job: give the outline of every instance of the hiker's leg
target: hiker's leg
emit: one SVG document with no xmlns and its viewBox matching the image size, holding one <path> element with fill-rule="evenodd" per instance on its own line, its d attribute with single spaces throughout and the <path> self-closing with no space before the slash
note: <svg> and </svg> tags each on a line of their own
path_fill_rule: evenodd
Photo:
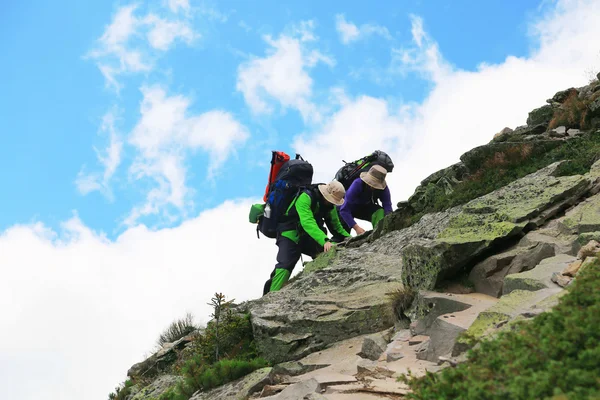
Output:
<svg viewBox="0 0 600 400">
<path fill-rule="evenodd" d="M 269 291 L 276 291 L 281 289 L 288 280 L 294 268 L 300 257 L 300 246 L 288 238 L 280 236 L 277 239 L 278 252 L 277 257 L 277 263 L 274 270 L 271 275 Z M 265 290 L 267 285 L 265 283 Z"/>
<path fill-rule="evenodd" d="M 373 224 L 373 229 L 375 229 L 378 223 L 385 217 L 385 213 L 383 208 L 380 206 L 375 204 L 372 208 L 373 210 L 371 220 L 372 226 Z"/>
</svg>

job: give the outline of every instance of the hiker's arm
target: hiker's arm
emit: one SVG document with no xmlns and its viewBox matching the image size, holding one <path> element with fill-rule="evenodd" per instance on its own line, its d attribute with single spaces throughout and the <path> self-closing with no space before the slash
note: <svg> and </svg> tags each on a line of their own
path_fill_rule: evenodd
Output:
<svg viewBox="0 0 600 400">
<path fill-rule="evenodd" d="M 391 195 L 389 188 L 389 186 L 386 186 L 381 195 L 381 200 L 385 215 L 387 215 L 391 213 L 392 212 Z"/>
<path fill-rule="evenodd" d="M 351 185 L 348 189 L 345 196 L 345 200 L 344 204 L 340 208 L 340 215 L 349 228 L 354 228 L 357 224 L 353 217 L 351 212 L 352 206 L 356 201 L 361 192 L 361 185 L 362 181 L 360 179 L 356 179 Z"/>
<path fill-rule="evenodd" d="M 330 213 L 328 215 L 328 226 L 335 232 L 345 237 L 349 237 L 351 236 L 343 227 L 339 219 L 338 214 L 337 208 L 334 206 Z"/>
<path fill-rule="evenodd" d="M 321 246 L 322 246 L 329 240 L 326 234 L 319 227 L 314 217 L 311 207 L 312 200 L 308 194 L 302 193 L 298 198 L 295 205 L 300 221 L 300 223 L 305 232 Z"/>
</svg>

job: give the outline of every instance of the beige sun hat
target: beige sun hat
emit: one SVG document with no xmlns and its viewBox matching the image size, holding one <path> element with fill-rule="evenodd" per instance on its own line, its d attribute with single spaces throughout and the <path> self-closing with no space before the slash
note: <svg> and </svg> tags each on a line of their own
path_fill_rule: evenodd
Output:
<svg viewBox="0 0 600 400">
<path fill-rule="evenodd" d="M 385 189 L 387 185 L 385 180 L 387 173 L 386 169 L 378 165 L 375 165 L 370 168 L 368 172 L 364 172 L 360 174 L 360 178 L 366 183 L 370 186 L 375 189 L 381 190 Z"/>
<path fill-rule="evenodd" d="M 322 184 L 318 186 L 319 190 L 326 200 L 335 205 L 340 206 L 344 204 L 345 188 L 340 182 L 336 181 L 332 181 L 327 184 Z"/>
</svg>

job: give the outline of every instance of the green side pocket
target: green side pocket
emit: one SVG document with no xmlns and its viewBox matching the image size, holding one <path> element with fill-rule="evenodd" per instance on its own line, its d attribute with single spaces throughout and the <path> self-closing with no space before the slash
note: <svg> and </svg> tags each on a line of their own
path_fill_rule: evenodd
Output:
<svg viewBox="0 0 600 400">
<path fill-rule="evenodd" d="M 249 218 L 249 222 L 254 224 L 258 223 L 260 217 L 263 216 L 265 204 L 253 204 L 250 209 Z"/>
</svg>

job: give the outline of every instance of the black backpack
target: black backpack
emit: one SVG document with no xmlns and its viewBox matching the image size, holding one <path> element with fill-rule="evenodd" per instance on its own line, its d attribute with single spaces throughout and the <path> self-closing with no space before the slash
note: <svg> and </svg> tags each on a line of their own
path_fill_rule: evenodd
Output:
<svg viewBox="0 0 600 400">
<path fill-rule="evenodd" d="M 277 228 L 280 223 L 284 222 L 284 216 L 291 203 L 303 190 L 311 185 L 313 174 L 313 166 L 298 155 L 297 158 L 289 161 L 283 164 L 276 177 L 268 189 L 267 198 L 263 214 L 259 219 L 258 223 L 257 232 L 259 231 L 269 238 L 275 238 L 277 233 Z"/>
<path fill-rule="evenodd" d="M 339 181 L 344 187 L 347 190 L 355 179 L 359 177 L 361 173 L 366 171 L 374 165 L 379 165 L 385 168 L 389 174 L 392 172 L 394 167 L 392 160 L 388 154 L 380 150 L 376 150 L 371 154 L 353 162 L 347 163 L 344 161 L 345 165 L 339 169 L 335 176 L 335 180 Z"/>
</svg>

